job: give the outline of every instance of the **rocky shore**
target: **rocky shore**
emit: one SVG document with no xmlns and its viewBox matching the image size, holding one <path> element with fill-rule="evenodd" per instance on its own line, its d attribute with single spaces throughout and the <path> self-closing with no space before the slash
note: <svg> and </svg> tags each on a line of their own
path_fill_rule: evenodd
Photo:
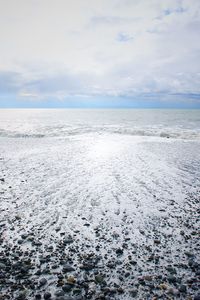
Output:
<svg viewBox="0 0 200 300">
<path fill-rule="evenodd" d="M 19 300 L 32 299 L 53 299 L 58 300 L 99 299 L 177 299 L 200 300 L 199 290 L 200 268 L 198 255 L 200 246 L 198 227 L 200 210 L 196 208 L 198 204 L 198 198 L 192 195 L 187 199 L 191 208 L 184 219 L 176 214 L 164 219 L 154 227 L 152 219 L 145 230 L 140 233 L 143 241 L 134 244 L 130 238 L 131 218 L 125 212 L 121 226 L 121 234 L 116 233 L 114 228 L 107 227 L 108 221 L 104 215 L 100 225 L 95 227 L 83 216 L 77 216 L 83 222 L 83 226 L 95 237 L 92 243 L 83 238 L 81 231 L 75 228 L 69 233 L 55 226 L 48 244 L 45 238 L 45 234 L 40 227 L 27 230 L 21 226 L 21 218 L 18 214 L 10 221 L 0 220 L 0 300 L 13 299 Z M 180 230 L 172 229 L 171 234 L 166 234 L 166 229 L 172 227 L 174 218 L 179 218 Z M 19 236 L 10 241 L 6 235 L 8 230 L 16 232 Z M 172 244 L 177 242 L 177 248 Z M 4 183 L 4 177 L 0 180 Z"/>
<path fill-rule="evenodd" d="M 39 299 L 62 300 L 107 300 L 111 299 L 122 300 L 139 299 L 143 300 L 172 299 L 200 300 L 200 249 L 199 230 L 200 226 L 199 189 L 199 162 L 191 153 L 191 144 L 184 143 L 184 147 L 178 143 L 162 143 L 137 144 L 128 138 L 124 138 L 124 150 L 109 157 L 99 157 L 89 148 L 87 158 L 85 153 L 91 142 L 84 139 L 80 149 L 80 141 L 73 141 L 66 146 L 66 140 L 55 143 L 45 140 L 43 142 L 6 140 L 4 148 L 1 144 L 1 159 L 0 196 L 1 200 L 0 215 L 0 300 L 35 300 Z M 198 144 L 193 144 L 193 151 L 197 154 Z M 6 152 L 10 144 L 9 153 Z M 165 157 L 168 150 L 169 157 Z"/>
</svg>

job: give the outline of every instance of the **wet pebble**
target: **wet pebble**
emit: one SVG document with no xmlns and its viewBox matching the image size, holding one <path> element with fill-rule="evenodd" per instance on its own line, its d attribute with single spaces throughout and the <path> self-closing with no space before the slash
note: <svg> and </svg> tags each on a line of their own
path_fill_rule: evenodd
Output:
<svg viewBox="0 0 200 300">
<path fill-rule="evenodd" d="M 115 251 L 117 255 L 122 255 L 123 253 L 123 249 L 119 248 L 117 249 L 115 250 L 117 251 Z"/>
<path fill-rule="evenodd" d="M 179 289 L 180 292 L 182 293 L 186 293 L 187 292 L 187 288 L 186 285 L 181 285 Z"/>
<path fill-rule="evenodd" d="M 167 278 L 170 284 L 171 283 L 175 283 L 177 280 L 178 279 L 174 276 L 168 276 L 168 278 Z"/>
<path fill-rule="evenodd" d="M 62 286 L 63 291 L 66 292 L 70 292 L 72 288 L 72 285 L 70 284 L 66 284 Z"/>
<path fill-rule="evenodd" d="M 39 281 L 39 285 L 42 286 L 44 286 L 47 282 L 46 278 L 41 278 Z"/>
<path fill-rule="evenodd" d="M 4 263 L 0 263 L 0 270 L 5 270 L 6 269 L 6 265 Z"/>
<path fill-rule="evenodd" d="M 51 293 L 49 292 L 45 292 L 44 295 L 44 299 L 46 300 L 51 299 Z"/>
<path fill-rule="evenodd" d="M 64 291 L 62 290 L 57 291 L 55 292 L 55 296 L 60 297 L 65 295 Z"/>
<path fill-rule="evenodd" d="M 76 270 L 71 266 L 68 264 L 64 264 L 63 267 L 63 272 L 71 272 Z"/>
</svg>

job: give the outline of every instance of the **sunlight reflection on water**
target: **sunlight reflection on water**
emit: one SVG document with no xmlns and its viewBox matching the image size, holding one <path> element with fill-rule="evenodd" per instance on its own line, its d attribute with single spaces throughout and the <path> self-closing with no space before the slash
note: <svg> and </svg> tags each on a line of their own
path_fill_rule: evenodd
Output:
<svg viewBox="0 0 200 300">
<path fill-rule="evenodd" d="M 109 138 L 111 137 L 105 136 L 107 137 L 101 137 L 92 144 L 90 148 L 89 155 L 92 158 L 97 159 L 95 158 L 101 159 L 105 159 L 109 158 L 118 154 L 122 151 L 122 146 L 123 145 L 119 144 L 119 139 L 117 140 Z"/>
</svg>

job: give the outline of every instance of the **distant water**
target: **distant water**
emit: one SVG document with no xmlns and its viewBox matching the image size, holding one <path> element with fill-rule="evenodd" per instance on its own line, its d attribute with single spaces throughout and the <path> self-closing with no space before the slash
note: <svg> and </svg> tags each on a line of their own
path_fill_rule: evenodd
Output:
<svg viewBox="0 0 200 300">
<path fill-rule="evenodd" d="M 117 109 L 113 110 L 93 109 L 33 109 L 0 109 L 0 137 L 35 137 L 39 138 L 46 137 L 63 137 L 71 135 L 90 133 L 110 133 L 126 135 L 143 136 L 154 136 L 166 138 L 191 139 L 200 139 L 200 110 L 182 110 L 140 109 Z"/>
</svg>

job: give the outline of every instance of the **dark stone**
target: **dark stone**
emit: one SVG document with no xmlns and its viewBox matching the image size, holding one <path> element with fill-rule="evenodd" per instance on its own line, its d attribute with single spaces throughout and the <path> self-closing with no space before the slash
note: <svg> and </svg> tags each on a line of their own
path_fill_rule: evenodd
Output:
<svg viewBox="0 0 200 300">
<path fill-rule="evenodd" d="M 124 289 L 122 287 L 118 287 L 117 291 L 119 291 L 117 292 L 121 294 L 124 293 Z"/>
<path fill-rule="evenodd" d="M 200 276 L 200 269 L 198 270 L 196 270 L 196 276 Z"/>
<path fill-rule="evenodd" d="M 39 270 L 38 269 L 35 273 L 35 275 L 38 275 L 36 276 L 41 275 L 41 271 Z"/>
<path fill-rule="evenodd" d="M 18 296 L 17 299 L 20 300 L 25 300 L 26 298 L 26 293 L 23 291 L 21 291 Z"/>
<path fill-rule="evenodd" d="M 74 242 L 72 238 L 70 237 L 65 239 L 64 238 L 63 243 L 64 245 L 73 243 Z"/>
<path fill-rule="evenodd" d="M 119 248 L 117 249 L 116 250 L 116 254 L 118 255 L 122 255 L 123 253 L 123 249 Z"/>
<path fill-rule="evenodd" d="M 41 278 L 39 282 L 40 287 L 41 286 L 44 286 L 47 282 L 48 281 L 44 278 Z"/>
<path fill-rule="evenodd" d="M 172 274 L 177 274 L 177 273 L 176 269 L 170 266 L 168 266 L 167 265 L 166 270 Z"/>
<path fill-rule="evenodd" d="M 42 243 L 38 241 L 35 241 L 34 240 L 33 245 L 37 246 L 41 246 L 42 244 Z"/>
<path fill-rule="evenodd" d="M 5 270 L 6 269 L 6 265 L 4 263 L 0 263 L 0 270 Z"/>
<path fill-rule="evenodd" d="M 132 265 L 136 265 L 137 263 L 137 261 L 131 260 L 129 263 Z"/>
<path fill-rule="evenodd" d="M 189 257 L 194 257 L 194 254 L 190 252 L 187 252 L 186 250 L 185 255 Z"/>
<path fill-rule="evenodd" d="M 102 284 L 104 280 L 103 276 L 99 274 L 95 276 L 95 282 L 98 284 Z"/>
<path fill-rule="evenodd" d="M 42 272 L 42 274 L 50 274 L 51 273 L 49 267 L 46 267 Z"/>
<path fill-rule="evenodd" d="M 65 292 L 64 294 L 64 291 L 60 290 L 61 291 L 56 291 L 55 294 L 55 296 L 59 297 L 64 296 Z"/>
<path fill-rule="evenodd" d="M 144 278 L 138 278 L 138 281 L 140 285 L 146 285 Z"/>
<path fill-rule="evenodd" d="M 49 247 L 48 245 L 48 250 L 51 251 L 53 250 L 53 246 L 51 244 Z"/>
<path fill-rule="evenodd" d="M 72 288 L 72 285 L 68 284 L 66 284 L 62 286 L 63 291 L 66 292 L 70 292 Z"/>
<path fill-rule="evenodd" d="M 194 262 L 192 266 L 192 269 L 197 270 L 199 268 L 199 264 L 196 262 Z"/>
<path fill-rule="evenodd" d="M 73 291 L 73 295 L 80 295 L 81 293 L 81 289 L 79 288 L 75 288 Z"/>
<path fill-rule="evenodd" d="M 160 240 L 156 239 L 154 241 L 155 244 L 160 244 L 162 242 Z"/>
<path fill-rule="evenodd" d="M 57 282 L 57 286 L 60 287 L 62 287 L 64 284 L 63 280 L 61 279 L 60 278 Z"/>
<path fill-rule="evenodd" d="M 21 271 L 21 274 L 27 274 L 29 270 L 29 268 L 27 267 L 22 267 L 20 271 Z"/>
<path fill-rule="evenodd" d="M 53 269 L 57 269 L 58 267 L 59 266 L 55 264 L 50 267 Z"/>
<path fill-rule="evenodd" d="M 63 267 L 63 272 L 68 272 L 75 271 L 75 269 L 71 266 L 67 264 L 66 263 Z"/>
<path fill-rule="evenodd" d="M 175 283 L 177 280 L 175 276 L 170 276 L 166 279 L 168 279 L 169 283 Z"/>
<path fill-rule="evenodd" d="M 47 262 L 47 259 L 45 258 L 40 258 L 40 264 L 43 264 Z"/>
<path fill-rule="evenodd" d="M 47 292 L 44 294 L 44 299 L 47 300 L 51 298 L 51 293 Z"/>
<path fill-rule="evenodd" d="M 21 244 L 19 245 L 23 244 L 24 240 L 23 242 L 23 239 L 19 239 L 17 242 L 19 243 L 17 244 Z"/>
<path fill-rule="evenodd" d="M 134 290 L 134 289 L 130 291 L 130 295 L 134 298 L 136 297 L 138 292 L 136 291 L 138 290 Z"/>
<path fill-rule="evenodd" d="M 187 291 L 187 287 L 185 285 L 181 285 L 179 289 L 180 292 L 182 293 L 186 293 Z"/>
<path fill-rule="evenodd" d="M 194 263 L 194 260 L 193 259 L 189 259 L 188 264 L 191 268 L 192 267 Z"/>
<path fill-rule="evenodd" d="M 200 300 L 200 294 L 198 294 L 194 296 L 194 300 Z"/>
<path fill-rule="evenodd" d="M 21 237 L 22 239 L 26 239 L 27 238 L 27 234 L 22 234 Z"/>
<path fill-rule="evenodd" d="M 84 270 L 89 271 L 93 269 L 94 269 L 95 265 L 91 263 L 86 263 L 84 264 L 80 267 L 80 268 Z"/>
</svg>

